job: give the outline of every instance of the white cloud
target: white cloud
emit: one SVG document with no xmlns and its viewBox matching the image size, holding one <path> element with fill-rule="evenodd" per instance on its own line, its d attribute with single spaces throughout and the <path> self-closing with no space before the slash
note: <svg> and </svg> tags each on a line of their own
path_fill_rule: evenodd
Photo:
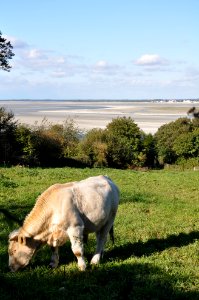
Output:
<svg viewBox="0 0 199 300">
<path fill-rule="evenodd" d="M 141 66 L 151 66 L 164 65 L 168 65 L 168 60 L 159 56 L 160 55 L 154 54 L 145 54 L 143 55 L 135 61 L 135 64 Z"/>
<path fill-rule="evenodd" d="M 118 74 L 122 69 L 123 67 L 119 65 L 115 64 L 112 64 L 105 60 L 100 60 L 96 62 L 94 66 L 89 66 L 89 70 L 91 71 L 91 75 L 93 73 L 99 73 L 101 75 L 109 75 L 113 76 Z"/>
<path fill-rule="evenodd" d="M 185 71 L 186 75 L 192 78 L 192 79 L 197 78 L 199 78 L 199 68 L 193 67 L 189 67 L 185 69 Z"/>
<path fill-rule="evenodd" d="M 58 57 L 57 59 L 57 63 L 61 64 L 64 63 L 66 62 L 64 61 L 66 61 L 64 57 Z"/>
<path fill-rule="evenodd" d="M 4 38 L 9 41 L 10 41 L 12 46 L 15 48 L 19 48 L 19 49 L 23 48 L 27 48 L 28 46 L 28 44 L 22 40 L 13 36 L 10 36 L 4 35 Z"/>
<path fill-rule="evenodd" d="M 11 36 L 7 36 L 7 39 L 11 41 L 15 51 L 15 56 L 12 63 L 13 67 L 13 71 L 19 71 L 21 75 L 25 74 L 29 74 L 28 77 L 38 74 L 38 72 L 46 76 L 57 78 L 72 77 L 81 77 L 86 80 L 90 77 L 98 75 L 103 76 L 114 76 L 119 74 L 124 67 L 116 64 L 113 64 L 103 59 L 100 59 L 94 64 L 88 62 L 84 64 L 82 63 L 83 57 L 75 55 L 60 53 L 59 54 L 54 51 L 36 48 L 16 37 Z"/>
<path fill-rule="evenodd" d="M 104 68 L 108 66 L 108 65 L 107 61 L 103 60 L 100 60 L 96 63 L 96 67 L 99 68 Z"/>
<path fill-rule="evenodd" d="M 27 58 L 34 59 L 41 59 L 46 58 L 46 56 L 44 52 L 38 49 L 31 49 L 31 50 L 27 52 Z"/>
<path fill-rule="evenodd" d="M 66 72 L 64 71 L 55 71 L 51 73 L 51 76 L 55 78 L 63 78 L 67 76 Z"/>
</svg>

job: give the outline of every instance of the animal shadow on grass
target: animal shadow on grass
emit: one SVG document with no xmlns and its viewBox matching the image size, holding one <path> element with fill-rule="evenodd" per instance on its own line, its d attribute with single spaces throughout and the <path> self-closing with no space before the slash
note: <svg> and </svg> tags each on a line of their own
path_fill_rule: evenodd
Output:
<svg viewBox="0 0 199 300">
<path fill-rule="evenodd" d="M 138 257 L 145 256 L 149 256 L 154 253 L 156 252 L 160 252 L 168 248 L 175 247 L 179 247 L 186 246 L 192 243 L 197 239 L 199 239 L 199 232 L 197 231 L 193 231 L 189 233 L 180 233 L 177 235 L 174 234 L 170 235 L 166 238 L 158 239 L 159 238 L 151 239 L 146 242 L 139 241 L 134 243 L 127 243 L 127 244 L 116 247 L 107 252 L 106 251 L 107 256 L 113 258 L 126 259 L 133 255 Z"/>
<path fill-rule="evenodd" d="M 22 226 L 23 222 L 24 219 L 26 215 L 30 210 L 32 206 L 11 206 L 9 210 L 4 208 L 1 208 L 0 206 L 0 213 L 3 217 L 5 222 L 6 222 L 9 227 L 13 227 L 13 225 L 20 226 Z M 14 210 L 14 214 L 13 212 Z"/>
<path fill-rule="evenodd" d="M 158 267 L 150 263 L 128 263 L 117 265 L 111 264 L 109 265 L 101 263 L 97 268 L 88 268 L 87 271 L 82 273 L 75 269 L 71 270 L 66 267 L 53 270 L 48 269 L 44 266 L 48 263 L 49 250 L 45 248 L 32 264 L 23 271 L 9 275 L 2 272 L 0 276 L 1 287 L 0 292 L 2 299 L 49 299 L 68 299 L 73 300 L 90 299 L 101 299 L 105 300 L 118 299 L 136 299 L 134 300 L 151 299 L 164 300 L 171 299 L 175 300 L 190 299 L 199 299 L 199 295 L 198 291 L 186 291 L 176 286 L 178 281 L 186 282 L 187 278 L 182 275 L 178 278 L 165 272 Z M 171 235 L 164 239 L 152 239 L 146 242 L 129 243 L 123 246 L 116 247 L 105 253 L 105 261 L 107 258 L 113 258 L 125 259 L 133 255 L 140 257 L 144 254 L 148 256 L 155 252 L 162 251 L 170 247 L 179 247 L 187 245 L 194 242 L 194 240 L 199 238 L 199 232 L 193 231 L 188 234 L 182 233 L 178 235 Z M 67 264 L 75 259 L 70 247 L 70 243 L 66 243 L 66 245 L 60 249 L 60 264 Z"/>
<path fill-rule="evenodd" d="M 147 299 L 166 300 L 171 299 L 175 300 L 190 299 L 198 299 L 199 295 L 197 291 L 186 291 L 175 286 L 179 279 L 172 275 L 170 275 L 159 268 L 148 263 L 136 263 L 132 265 L 129 263 L 118 266 L 110 266 L 102 265 L 97 268 L 82 272 L 75 270 L 69 271 L 62 269 L 54 272 L 50 270 L 42 272 L 39 272 L 39 269 L 28 272 L 20 272 L 17 277 L 15 273 L 10 276 L 5 276 L 5 274 L 0 274 L 0 279 L 1 283 L 0 292 L 4 297 L 1 299 L 47 299 L 49 300 L 54 299 L 85 300 L 104 299 L 102 300 L 120 299 L 143 300 Z M 186 278 L 180 275 L 180 280 L 186 282 Z"/>
</svg>

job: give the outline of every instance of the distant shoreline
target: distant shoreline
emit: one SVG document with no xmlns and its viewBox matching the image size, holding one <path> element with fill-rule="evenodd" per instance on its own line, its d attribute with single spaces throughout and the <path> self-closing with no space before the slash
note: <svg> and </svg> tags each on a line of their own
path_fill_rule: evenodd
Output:
<svg viewBox="0 0 199 300">
<path fill-rule="evenodd" d="M 175 120 L 181 117 L 187 117 L 187 111 L 194 106 L 199 106 L 199 100 L 188 99 L 186 100 L 138 100 L 81 100 L 37 100 L 23 100 L 0 100 L 0 106 L 6 107 L 5 109 L 14 113 L 15 119 L 22 123 L 32 125 L 40 123 L 44 119 L 48 120 L 51 123 L 56 123 L 60 124 L 69 119 L 73 119 L 76 125 L 83 131 L 87 131 L 96 128 L 105 128 L 114 118 L 121 117 L 131 117 L 139 127 L 141 129 L 146 133 L 150 133 L 154 134 L 160 126 Z"/>
<path fill-rule="evenodd" d="M 25 99 L 0 99 L 0 102 L 7 101 L 11 102 L 12 101 L 20 101 L 27 102 L 25 101 L 32 102 L 32 101 L 39 102 L 48 102 L 46 101 L 52 102 L 56 101 L 57 102 L 88 102 L 86 101 L 93 102 L 149 102 L 149 103 L 163 102 L 167 103 L 170 102 L 174 103 L 174 102 L 178 103 L 185 102 L 193 103 L 198 102 L 199 104 L 199 98 L 195 98 L 193 99 L 189 98 L 183 99 L 160 99 L 27 99 L 23 98 Z"/>
</svg>

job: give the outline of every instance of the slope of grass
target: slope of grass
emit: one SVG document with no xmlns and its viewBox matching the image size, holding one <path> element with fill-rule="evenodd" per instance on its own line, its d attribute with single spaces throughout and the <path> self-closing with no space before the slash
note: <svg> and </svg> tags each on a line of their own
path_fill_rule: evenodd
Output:
<svg viewBox="0 0 199 300">
<path fill-rule="evenodd" d="M 60 168 L 54 169 L 34 169 L 15 167 L 13 168 L 0 168 L 0 280 L 1 284 L 0 291 L 1 299 L 125 299 L 199 299 L 199 266 L 198 262 L 199 252 L 199 193 L 198 189 L 199 173 L 191 171 L 182 172 L 174 171 L 160 171 L 138 172 L 129 170 Z M 25 269 L 16 273 L 10 273 L 8 269 L 7 241 L 9 232 L 18 227 L 32 207 L 38 195 L 49 186 L 57 182 L 64 182 L 83 179 L 92 175 L 105 174 L 111 177 L 121 190 L 121 199 L 115 223 L 115 246 L 111 245 L 111 241 L 107 242 L 104 258 L 100 265 L 94 268 L 88 265 L 95 247 L 95 235 L 90 235 L 88 245 L 85 246 L 85 253 L 88 263 L 87 271 L 82 273 L 77 269 L 75 258 L 71 251 L 69 242 L 60 249 L 60 266 L 54 270 L 49 269 L 50 251 L 47 246 L 40 250 Z"/>
</svg>

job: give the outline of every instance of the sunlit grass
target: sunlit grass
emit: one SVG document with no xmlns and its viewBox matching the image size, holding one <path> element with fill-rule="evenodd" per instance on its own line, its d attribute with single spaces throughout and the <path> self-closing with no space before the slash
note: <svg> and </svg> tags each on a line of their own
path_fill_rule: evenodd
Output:
<svg viewBox="0 0 199 300">
<path fill-rule="evenodd" d="M 125 299 L 166 299 L 199 299 L 199 266 L 198 262 L 199 254 L 199 194 L 198 189 L 199 173 L 192 171 L 181 172 L 175 171 L 160 171 L 138 172 L 127 170 L 101 169 L 77 169 L 73 168 L 53 169 L 32 169 L 20 167 L 13 168 L 0 168 L 0 175 L 0 280 L 1 284 L 0 291 L 1 299 Z M 32 207 L 38 195 L 49 186 L 57 182 L 80 180 L 97 174 L 105 174 L 111 177 L 119 187 L 121 191 L 121 199 L 115 223 L 115 246 L 108 240 L 102 264 L 94 268 L 88 265 L 95 247 L 95 235 L 90 235 L 88 243 L 85 247 L 85 254 L 88 266 L 86 272 L 80 272 L 68 241 L 60 250 L 60 266 L 52 271 L 48 266 L 50 258 L 50 250 L 47 246 L 40 250 L 25 269 L 17 273 L 10 273 L 8 269 L 7 240 L 9 232 L 19 226 L 17 222 L 21 222 Z"/>
</svg>

